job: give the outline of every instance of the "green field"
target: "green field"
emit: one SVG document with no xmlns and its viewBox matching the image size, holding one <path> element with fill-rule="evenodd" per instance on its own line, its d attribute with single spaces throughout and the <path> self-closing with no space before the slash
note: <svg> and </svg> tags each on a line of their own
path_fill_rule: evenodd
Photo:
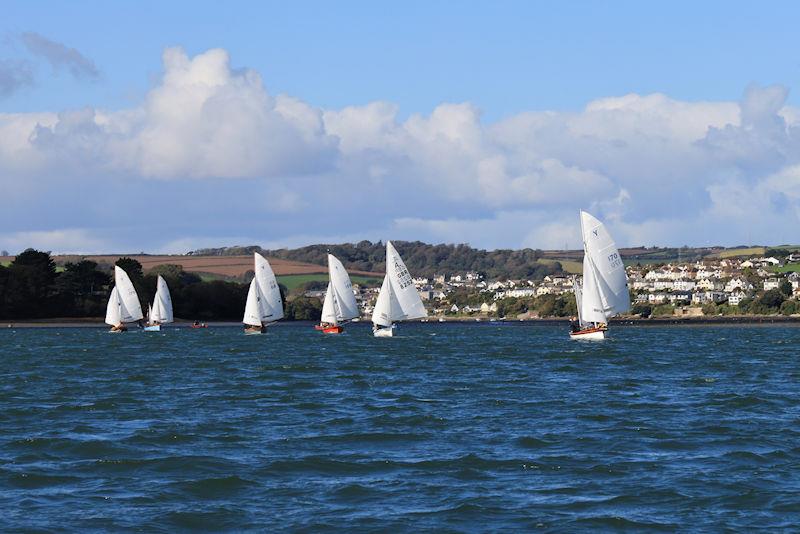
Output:
<svg viewBox="0 0 800 534">
<path fill-rule="evenodd" d="M 730 249 L 719 252 L 719 258 L 728 258 L 744 256 L 763 256 L 766 251 L 766 247 L 752 247 L 748 248 Z"/>
<path fill-rule="evenodd" d="M 541 258 L 537 259 L 538 263 L 550 265 L 557 262 L 561 264 L 562 269 L 567 273 L 572 274 L 582 274 L 582 263 L 577 261 L 571 260 L 551 259 Z"/>
<path fill-rule="evenodd" d="M 291 291 L 299 287 L 303 284 L 314 281 L 321 282 L 328 282 L 328 275 L 324 273 L 318 274 L 281 275 L 276 277 L 279 283 L 285 286 L 287 290 Z M 372 286 L 379 286 L 382 280 L 378 278 L 355 275 L 350 276 L 352 283 L 361 285 Z"/>
<path fill-rule="evenodd" d="M 789 264 L 782 266 L 772 267 L 770 270 L 777 273 L 800 272 L 800 264 Z"/>
</svg>

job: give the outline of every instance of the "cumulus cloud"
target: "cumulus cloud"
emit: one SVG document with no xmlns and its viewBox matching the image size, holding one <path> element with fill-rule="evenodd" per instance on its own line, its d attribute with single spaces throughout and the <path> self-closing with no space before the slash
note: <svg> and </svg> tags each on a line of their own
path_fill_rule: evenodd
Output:
<svg viewBox="0 0 800 534">
<path fill-rule="evenodd" d="M 7 192 L 0 205 L 15 232 L 28 231 L 19 221 L 25 206 L 54 210 L 41 224 L 116 230 L 101 238 L 132 245 L 133 250 L 185 247 L 192 243 L 221 243 L 231 235 L 240 242 L 301 244 L 350 238 L 392 238 L 466 242 L 485 247 L 579 247 L 577 210 L 584 207 L 606 220 L 623 244 L 709 244 L 783 240 L 774 229 L 797 224 L 800 213 L 800 111 L 786 105 L 787 88 L 749 86 L 739 102 L 686 102 L 658 94 L 600 98 L 573 112 L 530 111 L 488 125 L 470 103 L 444 103 L 427 115 L 415 114 L 401 120 L 395 103 L 375 102 L 338 109 L 320 109 L 291 96 L 270 94 L 256 71 L 233 68 L 227 51 L 216 49 L 191 57 L 177 47 L 163 52 L 163 76 L 137 107 L 121 110 L 86 109 L 34 114 L 0 114 L 0 181 Z"/>
<path fill-rule="evenodd" d="M 82 54 L 74 48 L 70 48 L 63 44 L 49 39 L 35 32 L 26 32 L 21 34 L 20 39 L 27 49 L 33 54 L 43 58 L 56 70 L 66 68 L 76 79 L 95 79 L 99 77 L 100 73 L 93 61 Z"/>
</svg>

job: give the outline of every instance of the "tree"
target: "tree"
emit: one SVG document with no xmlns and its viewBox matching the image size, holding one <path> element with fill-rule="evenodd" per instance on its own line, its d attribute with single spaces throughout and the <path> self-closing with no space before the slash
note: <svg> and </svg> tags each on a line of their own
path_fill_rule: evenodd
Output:
<svg viewBox="0 0 800 534">
<path fill-rule="evenodd" d="M 784 278 L 779 285 L 779 289 L 782 294 L 786 297 L 791 297 L 793 290 L 791 282 L 788 278 Z"/>
<path fill-rule="evenodd" d="M 302 320 L 319 321 L 321 317 L 322 305 L 318 298 L 302 297 L 298 297 L 287 303 L 286 304 L 286 310 L 285 314 L 288 320 Z"/>
<path fill-rule="evenodd" d="M 28 249 L 15 258 L 10 267 L 6 295 L 8 310 L 9 314 L 16 318 L 35 318 L 52 316 L 53 311 L 51 297 L 53 290 L 53 284 L 56 278 L 56 270 L 54 262 L 49 253 Z"/>
<path fill-rule="evenodd" d="M 140 282 L 143 277 L 143 271 L 141 263 L 134 259 L 127 257 L 120 257 L 115 263 L 115 265 L 123 269 L 128 275 L 132 282 L 136 285 L 136 282 Z"/>
</svg>

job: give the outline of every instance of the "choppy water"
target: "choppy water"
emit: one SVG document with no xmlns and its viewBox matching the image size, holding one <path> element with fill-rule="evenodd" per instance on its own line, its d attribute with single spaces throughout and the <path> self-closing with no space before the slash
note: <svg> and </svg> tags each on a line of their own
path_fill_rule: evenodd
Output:
<svg viewBox="0 0 800 534">
<path fill-rule="evenodd" d="M 800 329 L 789 327 L 617 327 L 613 338 L 602 343 L 570 342 L 564 327 L 430 324 L 401 326 L 399 338 L 374 340 L 365 325 L 353 326 L 343 337 L 322 336 L 308 325 L 276 327 L 266 336 L 246 337 L 233 328 L 110 335 L 95 329 L 0 330 L 0 524 L 5 530 L 173 532 L 187 530 L 235 531 L 292 530 L 483 531 L 722 530 L 791 530 L 800 524 Z"/>
</svg>

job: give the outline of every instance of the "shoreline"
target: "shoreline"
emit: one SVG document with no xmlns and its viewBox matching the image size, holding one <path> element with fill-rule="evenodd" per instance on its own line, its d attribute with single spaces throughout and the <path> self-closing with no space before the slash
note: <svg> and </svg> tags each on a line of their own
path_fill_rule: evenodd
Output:
<svg viewBox="0 0 800 534">
<path fill-rule="evenodd" d="M 688 317 L 663 317 L 647 318 L 629 317 L 615 318 L 610 321 L 609 326 L 687 326 L 702 325 L 706 326 L 723 325 L 800 325 L 800 316 L 764 315 L 752 316 L 710 316 Z M 33 328 L 109 328 L 102 318 L 52 318 L 15 321 L 7 320 L 0 321 L 0 330 L 7 330 Z M 569 318 L 559 317 L 515 319 L 506 319 L 482 317 L 472 317 L 446 318 L 443 322 L 434 317 L 426 321 L 415 320 L 408 322 L 433 325 L 442 324 L 507 325 L 518 324 L 549 326 L 563 325 L 569 323 Z M 235 321 L 207 321 L 208 328 L 219 328 L 240 327 L 242 323 Z M 294 325 L 299 326 L 315 324 L 315 321 L 279 321 L 275 326 L 285 327 Z M 195 322 L 179 320 L 164 328 L 172 329 L 188 329 Z M 370 325 L 368 318 L 352 324 L 353 327 L 361 324 Z"/>
</svg>

